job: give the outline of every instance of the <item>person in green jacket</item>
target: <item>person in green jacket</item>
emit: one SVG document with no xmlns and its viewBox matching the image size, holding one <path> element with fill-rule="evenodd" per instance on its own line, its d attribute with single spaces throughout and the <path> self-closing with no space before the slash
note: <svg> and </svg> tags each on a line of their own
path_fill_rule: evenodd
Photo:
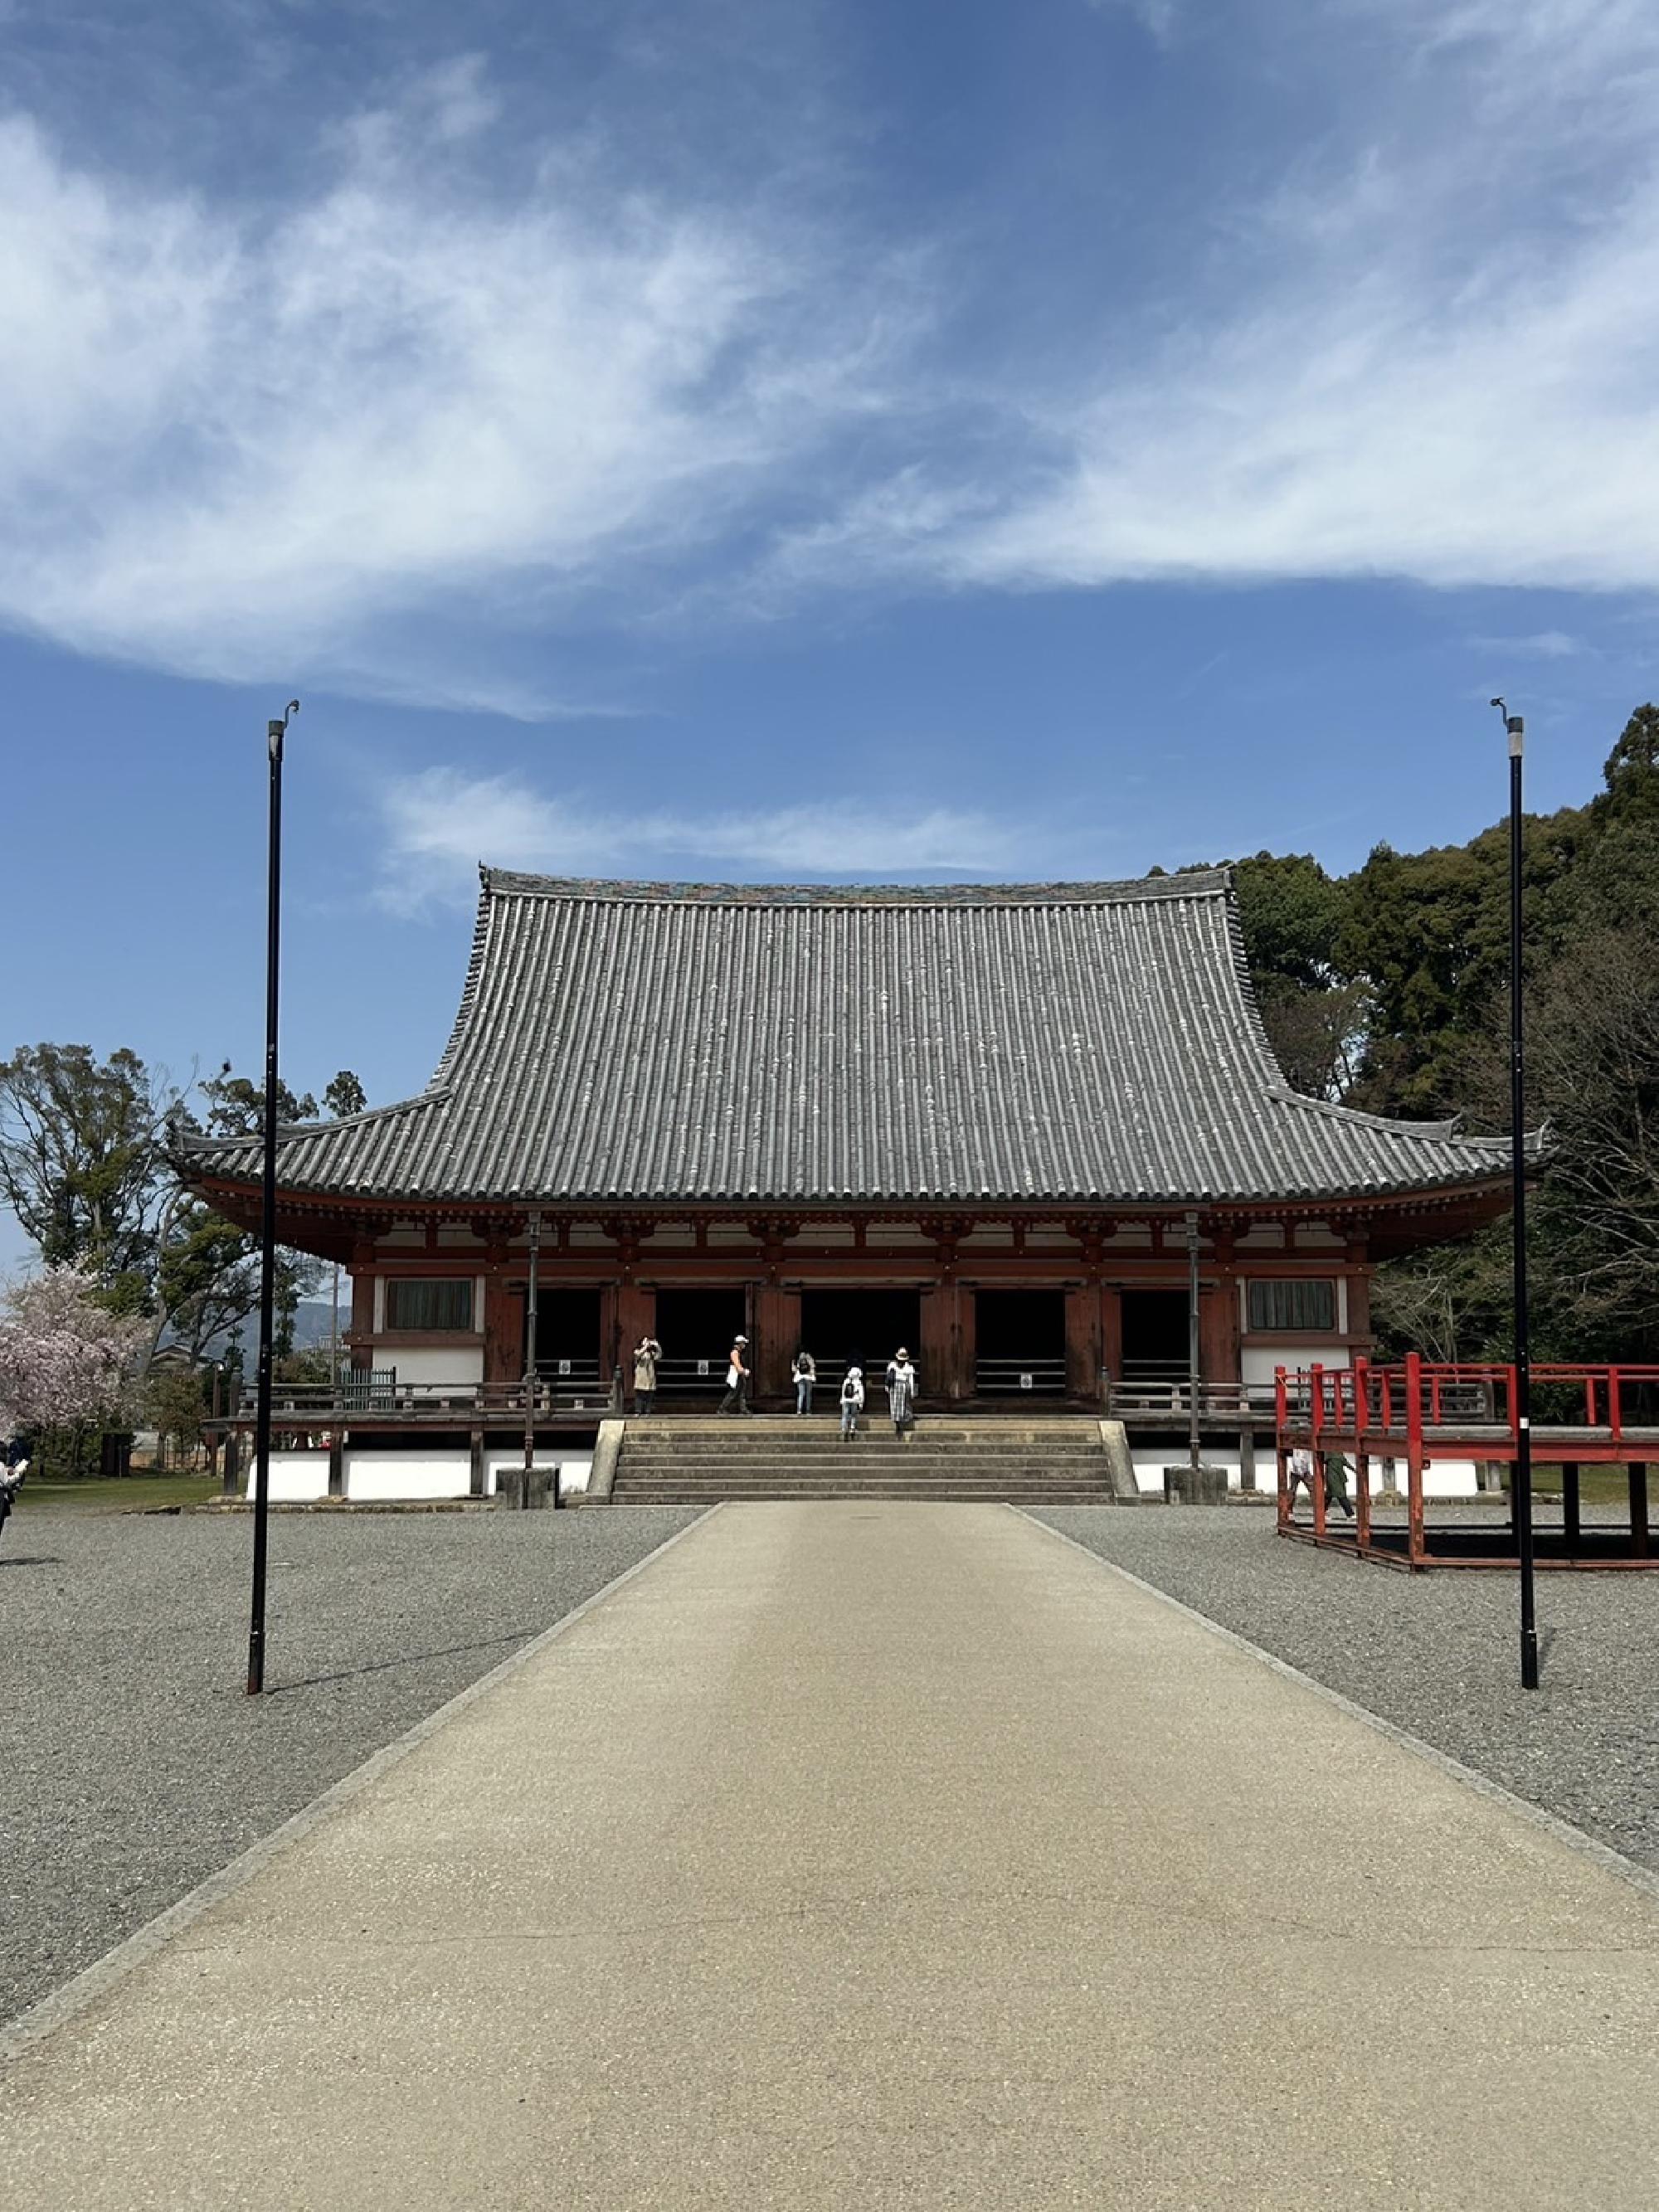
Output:
<svg viewBox="0 0 1659 2212">
<path fill-rule="evenodd" d="M 1340 1451 L 1327 1451 L 1322 1455 L 1322 1469 L 1327 1507 L 1336 1506 L 1351 1519 L 1355 1518 L 1355 1509 L 1349 1498 L 1347 1490 L 1348 1462 Z"/>
</svg>

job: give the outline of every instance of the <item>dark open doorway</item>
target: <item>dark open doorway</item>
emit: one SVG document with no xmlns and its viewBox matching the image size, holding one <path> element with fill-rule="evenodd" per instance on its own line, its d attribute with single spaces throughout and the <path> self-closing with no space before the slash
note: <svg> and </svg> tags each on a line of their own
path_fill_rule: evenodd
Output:
<svg viewBox="0 0 1659 2212">
<path fill-rule="evenodd" d="M 908 1350 L 917 1369 L 919 1389 L 925 1394 L 931 1387 L 920 1356 L 920 1293 L 915 1290 L 873 1288 L 805 1289 L 801 1297 L 801 1346 L 813 1356 L 821 1385 L 832 1382 L 837 1389 L 847 1366 L 855 1361 L 864 1369 L 866 1380 L 879 1380 L 889 1359 L 901 1346 Z"/>
<path fill-rule="evenodd" d="M 739 1286 L 660 1289 L 656 1293 L 656 1335 L 664 1350 L 659 1370 L 660 1394 L 667 1399 L 718 1397 L 725 1389 L 728 1353 L 736 1335 L 747 1333 L 745 1290 Z M 753 1368 L 753 1346 L 749 1364 Z"/>
<path fill-rule="evenodd" d="M 1064 1292 L 1059 1290 L 981 1290 L 975 1293 L 975 1393 L 981 1397 L 1061 1396 L 1066 1387 Z"/>
<path fill-rule="evenodd" d="M 1121 1295 L 1123 1385 L 1127 1389 L 1183 1385 L 1188 1377 L 1189 1315 L 1188 1295 L 1184 1290 L 1125 1290 Z"/>
<path fill-rule="evenodd" d="M 536 1363 L 538 1375 L 571 1386 L 598 1386 L 601 1373 L 600 1293 L 598 1289 L 544 1288 L 538 1292 Z"/>
</svg>

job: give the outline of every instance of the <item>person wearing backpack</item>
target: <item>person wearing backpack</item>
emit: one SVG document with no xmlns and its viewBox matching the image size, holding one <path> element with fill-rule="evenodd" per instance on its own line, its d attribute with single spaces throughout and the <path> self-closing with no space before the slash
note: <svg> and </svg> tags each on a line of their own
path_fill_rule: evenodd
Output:
<svg viewBox="0 0 1659 2212">
<path fill-rule="evenodd" d="M 804 1349 L 798 1352 L 793 1363 L 793 1373 L 797 1399 L 796 1417 L 810 1416 L 813 1389 L 816 1381 L 816 1365 L 812 1356 Z"/>
<path fill-rule="evenodd" d="M 840 1399 L 841 1411 L 841 1440 L 856 1439 L 858 1432 L 858 1418 L 866 1401 L 861 1370 L 855 1364 L 848 1367 L 842 1382 Z"/>
</svg>

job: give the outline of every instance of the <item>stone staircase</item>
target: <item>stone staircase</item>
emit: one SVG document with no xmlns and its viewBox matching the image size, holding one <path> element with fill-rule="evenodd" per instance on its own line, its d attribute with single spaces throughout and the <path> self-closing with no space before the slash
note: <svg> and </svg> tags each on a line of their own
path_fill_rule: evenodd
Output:
<svg viewBox="0 0 1659 2212">
<path fill-rule="evenodd" d="M 693 1504 L 729 1501 L 798 1499 L 900 1499 L 941 1502 L 1012 1502 L 1026 1504 L 1115 1504 L 1121 1497 L 1128 1450 L 1115 1451 L 1121 1425 L 1093 1419 L 922 1416 L 904 1442 L 878 1415 L 853 1442 L 840 1441 L 837 1415 L 781 1417 L 629 1419 L 625 1424 L 610 1498 L 615 1504 Z"/>
</svg>

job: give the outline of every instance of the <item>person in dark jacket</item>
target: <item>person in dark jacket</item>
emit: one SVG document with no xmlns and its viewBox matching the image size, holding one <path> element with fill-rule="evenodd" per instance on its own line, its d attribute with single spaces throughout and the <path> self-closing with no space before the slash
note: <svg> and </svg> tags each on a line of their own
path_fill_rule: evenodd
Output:
<svg viewBox="0 0 1659 2212">
<path fill-rule="evenodd" d="M 1340 1451 L 1327 1451 L 1322 1455 L 1322 1468 L 1327 1510 L 1334 1505 L 1351 1519 L 1355 1518 L 1355 1510 L 1347 1492 L 1348 1462 Z"/>
<path fill-rule="evenodd" d="M 732 1413 L 747 1415 L 751 1410 L 748 1403 L 750 1374 L 746 1357 L 748 1340 L 745 1335 L 738 1335 L 734 1341 L 729 1356 L 726 1392 L 717 1410 L 722 1415 Z"/>
</svg>

